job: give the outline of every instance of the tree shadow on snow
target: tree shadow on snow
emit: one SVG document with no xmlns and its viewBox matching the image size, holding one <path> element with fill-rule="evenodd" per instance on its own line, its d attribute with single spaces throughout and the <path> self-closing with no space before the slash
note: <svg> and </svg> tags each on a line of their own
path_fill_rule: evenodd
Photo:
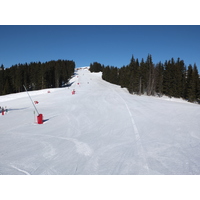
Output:
<svg viewBox="0 0 200 200">
<path fill-rule="evenodd" d="M 69 87 L 75 82 L 70 82 L 72 83 L 68 83 L 62 86 L 63 87 Z"/>
</svg>

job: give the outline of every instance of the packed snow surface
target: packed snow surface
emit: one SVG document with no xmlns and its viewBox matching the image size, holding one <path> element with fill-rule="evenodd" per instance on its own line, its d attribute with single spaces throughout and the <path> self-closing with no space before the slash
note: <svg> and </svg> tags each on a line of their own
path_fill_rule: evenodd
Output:
<svg viewBox="0 0 200 200">
<path fill-rule="evenodd" d="M 0 106 L 7 107 L 9 111 L 4 115 L 0 114 L 0 174 L 19 175 L 38 175 L 42 174 L 75 175 L 94 174 L 113 175 L 128 174 L 126 175 L 143 174 L 178 174 L 182 175 L 187 174 L 200 174 L 200 105 L 189 103 L 179 99 L 174 99 L 131 95 L 124 89 L 119 86 L 111 84 L 102 80 L 101 73 L 90 73 L 87 68 L 79 69 L 71 80 L 71 86 L 63 88 L 42 90 L 29 92 L 32 100 L 40 102 L 36 106 L 39 113 L 43 114 L 44 124 L 37 124 L 37 111 L 34 115 L 34 108 L 26 92 L 15 94 L 0 96 Z M 73 90 L 75 90 L 75 94 L 71 95 Z"/>
</svg>

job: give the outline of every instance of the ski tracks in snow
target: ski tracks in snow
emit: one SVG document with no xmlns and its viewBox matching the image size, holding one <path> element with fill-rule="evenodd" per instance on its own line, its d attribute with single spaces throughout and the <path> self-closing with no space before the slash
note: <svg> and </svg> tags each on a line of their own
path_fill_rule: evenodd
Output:
<svg viewBox="0 0 200 200">
<path fill-rule="evenodd" d="M 112 89 L 115 93 L 116 95 L 120 97 L 120 98 L 123 102 L 126 107 L 127 110 L 129 114 L 132 124 L 133 129 L 135 134 L 136 142 L 137 146 L 138 154 L 140 154 L 143 161 L 143 165 L 146 172 L 144 173 L 149 174 L 149 168 L 145 154 L 141 141 L 141 138 L 137 127 L 135 121 L 128 105 L 124 99 L 114 90 Z"/>
<path fill-rule="evenodd" d="M 20 172 L 24 173 L 26 175 L 32 175 L 30 173 L 17 167 L 13 165 L 10 166 Z"/>
<path fill-rule="evenodd" d="M 66 140 L 74 143 L 76 148 L 77 153 L 78 153 L 85 156 L 90 156 L 93 152 L 93 151 L 89 146 L 89 145 L 83 142 L 73 138 L 62 137 L 58 136 L 48 135 L 44 135 L 46 136 L 58 139 Z M 52 157 L 52 153 L 54 156 L 55 152 L 52 150 L 50 151 Z"/>
<path fill-rule="evenodd" d="M 75 139 L 71 139 L 69 138 L 68 140 L 73 142 L 75 144 L 77 153 L 81 154 L 85 156 L 91 156 L 91 155 L 93 152 L 91 148 L 85 143 L 77 140 Z"/>
</svg>

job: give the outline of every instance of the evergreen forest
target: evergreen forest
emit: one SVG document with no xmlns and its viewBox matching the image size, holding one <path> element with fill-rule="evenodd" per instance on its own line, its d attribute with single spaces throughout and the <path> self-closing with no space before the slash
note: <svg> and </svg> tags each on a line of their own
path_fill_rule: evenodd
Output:
<svg viewBox="0 0 200 200">
<path fill-rule="evenodd" d="M 132 56 L 129 64 L 120 68 L 109 66 L 105 66 L 97 62 L 90 63 L 90 72 L 102 72 L 102 79 L 109 82 L 128 89 L 129 93 L 140 95 L 144 94 L 150 96 L 161 96 L 165 95 L 171 97 L 182 98 L 187 100 L 190 102 L 196 102 L 200 103 L 200 78 L 196 64 L 187 66 L 185 65 L 184 61 L 179 58 L 176 60 L 173 58 L 162 63 L 153 64 L 152 57 L 149 53 L 145 61 L 144 58 L 140 61 Z M 0 95 L 3 95 L 25 91 L 23 85 L 25 85 L 28 91 L 50 88 L 55 88 L 64 86 L 69 80 L 74 73 L 75 67 L 75 62 L 68 60 L 60 60 L 54 61 L 54 60 L 43 63 L 39 62 L 34 62 L 14 65 L 9 68 L 5 68 L 1 64 L 0 71 Z"/>
<path fill-rule="evenodd" d="M 95 72 L 102 71 L 102 77 L 104 80 L 114 84 L 120 85 L 120 86 L 128 89 L 129 93 L 133 94 L 142 95 L 142 94 L 156 96 L 161 96 L 165 95 L 170 97 L 182 98 L 187 100 L 190 102 L 200 102 L 200 80 L 198 70 L 196 64 L 186 67 L 183 60 L 178 59 L 174 61 L 174 58 L 163 63 L 160 62 L 155 65 L 152 60 L 152 56 L 149 54 L 146 60 L 142 59 L 140 62 L 132 56 L 129 64 L 120 68 L 115 67 L 111 66 L 105 66 L 97 62 L 91 63 L 90 66 L 90 71 Z"/>
<path fill-rule="evenodd" d="M 24 63 L 26 64 L 20 64 L 14 65 L 9 68 L 5 68 L 1 64 L 0 71 L 0 95 L 4 95 L 12 93 L 16 93 L 21 92 L 25 90 L 23 86 L 24 85 L 26 86 L 27 90 L 32 91 L 32 90 L 36 90 L 48 88 L 54 88 L 61 87 L 68 82 L 68 81 L 74 73 L 75 66 L 75 62 L 74 61 L 64 60 L 58 60 L 56 61 L 51 61 L 43 63 L 39 62 L 31 62 L 30 64 Z"/>
</svg>

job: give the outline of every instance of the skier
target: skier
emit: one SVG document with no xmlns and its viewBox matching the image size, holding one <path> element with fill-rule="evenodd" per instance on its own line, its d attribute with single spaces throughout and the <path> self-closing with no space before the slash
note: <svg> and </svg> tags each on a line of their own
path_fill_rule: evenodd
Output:
<svg viewBox="0 0 200 200">
<path fill-rule="evenodd" d="M 2 115 L 4 115 L 4 108 L 2 106 Z"/>
</svg>

